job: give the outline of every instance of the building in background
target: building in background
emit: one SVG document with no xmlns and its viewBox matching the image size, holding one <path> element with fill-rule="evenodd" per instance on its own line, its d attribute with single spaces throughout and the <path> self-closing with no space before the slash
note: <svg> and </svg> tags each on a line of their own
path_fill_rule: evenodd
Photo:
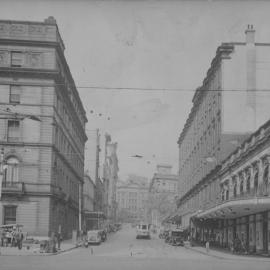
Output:
<svg viewBox="0 0 270 270">
<path fill-rule="evenodd" d="M 85 230 L 86 228 L 90 228 L 92 227 L 91 220 L 88 218 L 91 213 L 95 211 L 95 195 L 96 187 L 94 182 L 88 174 L 86 173 L 84 176 L 83 192 L 82 217 L 83 215 L 82 222 L 82 230 Z"/>
<path fill-rule="evenodd" d="M 151 220 L 151 224 L 152 224 L 158 227 L 160 226 L 164 219 L 174 212 L 176 207 L 176 197 L 178 193 L 179 176 L 171 173 L 172 167 L 173 166 L 165 164 L 157 165 L 157 171 L 154 175 L 150 183 L 149 188 L 149 195 L 148 212 Z"/>
<path fill-rule="evenodd" d="M 104 204 L 105 214 L 107 218 L 107 222 L 110 223 L 115 223 L 116 217 L 116 211 L 117 207 L 116 198 L 116 187 L 118 179 L 118 170 L 119 172 L 117 153 L 117 143 L 115 143 L 111 142 L 111 138 L 110 135 L 106 134 L 105 137 L 105 155 L 103 179 L 104 189 L 104 199 L 105 203 Z"/>
<path fill-rule="evenodd" d="M 270 78 L 267 74 L 270 66 L 270 44 L 264 43 L 255 43 L 255 30 L 249 25 L 246 31 L 246 42 L 223 43 L 218 49 L 201 87 L 197 89 L 193 98 L 193 105 L 185 126 L 178 140 L 179 150 L 179 173 L 181 181 L 180 197 L 178 201 L 178 213 L 182 218 L 182 224 L 186 227 L 191 227 L 193 237 L 205 241 L 210 235 L 206 236 L 202 227 L 206 226 L 209 234 L 211 229 L 211 238 L 215 238 L 216 243 L 228 243 L 228 232 L 214 231 L 218 226 L 222 226 L 234 228 L 233 238 L 236 234 L 235 230 L 241 225 L 243 229 L 249 227 L 247 219 L 235 219 L 244 215 L 249 217 L 256 212 L 267 211 L 268 206 L 261 204 L 255 211 L 251 205 L 255 202 L 251 200 L 251 204 L 244 209 L 240 207 L 239 212 L 234 208 L 219 208 L 206 215 L 204 211 L 218 205 L 226 196 L 231 201 L 227 205 L 234 205 L 233 201 L 241 194 L 242 195 L 249 184 L 245 188 L 242 180 L 238 176 L 243 177 L 242 170 L 247 171 L 245 162 L 249 159 L 250 166 L 254 168 L 253 163 L 257 160 L 264 160 L 260 152 L 261 148 L 257 148 L 256 153 L 252 146 L 252 142 L 244 143 L 244 147 L 231 154 L 252 133 L 269 119 L 269 106 L 270 96 L 269 91 L 262 91 L 270 88 Z M 229 186 L 222 183 L 228 181 L 220 175 L 219 165 L 229 156 L 233 165 L 227 165 L 225 171 L 230 174 L 226 178 L 231 179 L 236 172 L 236 180 L 229 180 Z M 251 238 L 244 236 L 251 241 L 256 241 L 260 242 L 262 238 L 261 231 L 256 234 L 256 240 L 254 238 L 254 231 L 249 231 Z M 263 220 L 267 217 L 265 213 L 258 218 L 253 215 L 249 222 L 257 223 L 259 219 Z M 251 180 L 258 171 L 262 172 L 262 167 L 252 170 Z M 239 205 L 244 201 L 239 198 L 235 205 Z M 235 188 L 236 193 L 232 196 L 228 194 Z M 258 140 L 259 136 L 252 136 L 253 140 Z M 262 221 L 259 226 L 266 226 L 264 221 Z M 238 167 L 243 163 L 243 168 Z M 261 167 L 263 162 L 259 162 Z M 219 177 L 224 180 L 219 181 Z M 247 197 L 251 196 L 247 192 Z M 242 238 L 242 234 L 237 235 Z"/>
<path fill-rule="evenodd" d="M 119 182 L 117 185 L 117 220 L 120 222 L 128 222 L 132 223 L 142 221 L 146 221 L 147 217 L 146 216 L 147 212 L 148 194 L 148 182 L 147 178 L 134 175 L 130 175 L 126 182 Z"/>
<path fill-rule="evenodd" d="M 84 148 L 87 137 L 85 133 L 86 114 L 64 55 L 64 44 L 59 33 L 58 27 L 54 18 L 50 17 L 42 22 L 8 21 L 0 20 L 0 147 L 4 149 L 3 160 L 3 172 L 2 195 L 0 203 L 0 224 L 18 223 L 24 225 L 23 229 L 30 235 L 37 236 L 49 236 L 54 232 L 61 231 L 64 238 L 71 238 L 73 230 L 79 230 L 80 204 L 84 174 Z M 35 118 L 41 121 L 31 121 Z"/>
</svg>

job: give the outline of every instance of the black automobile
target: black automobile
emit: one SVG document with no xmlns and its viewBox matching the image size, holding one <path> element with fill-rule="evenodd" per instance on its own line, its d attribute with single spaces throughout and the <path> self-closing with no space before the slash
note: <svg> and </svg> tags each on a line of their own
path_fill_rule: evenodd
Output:
<svg viewBox="0 0 270 270">
<path fill-rule="evenodd" d="M 184 246 L 184 234 L 183 230 L 179 229 L 176 229 L 171 231 L 170 236 L 169 243 L 174 246 Z"/>
</svg>

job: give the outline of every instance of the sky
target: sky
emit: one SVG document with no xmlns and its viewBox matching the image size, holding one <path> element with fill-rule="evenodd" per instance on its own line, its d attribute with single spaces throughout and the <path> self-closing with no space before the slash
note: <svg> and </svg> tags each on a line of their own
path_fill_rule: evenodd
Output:
<svg viewBox="0 0 270 270">
<path fill-rule="evenodd" d="M 178 148 L 177 141 L 190 111 L 194 90 L 201 85 L 218 46 L 223 42 L 238 41 L 243 42 L 245 38 L 244 32 L 248 24 L 253 24 L 256 31 L 256 42 L 270 42 L 270 1 L 164 1 L 131 1 L 79 1 L 41 1 L 37 0 L 33 1 L 0 0 L 0 19 L 42 21 L 49 16 L 55 17 L 66 48 L 65 55 L 88 117 L 86 131 L 89 139 L 86 145 L 85 170 L 89 168 L 95 154 L 93 150 L 94 129 L 99 128 L 103 138 L 105 131 L 111 134 L 112 140 L 118 143 L 119 175 L 123 180 L 131 173 L 151 178 L 158 164 L 164 163 L 173 165 L 173 174 L 178 172 Z M 134 158 L 133 155 L 141 155 L 143 158 Z M 104 151 L 103 143 L 100 148 Z"/>
</svg>

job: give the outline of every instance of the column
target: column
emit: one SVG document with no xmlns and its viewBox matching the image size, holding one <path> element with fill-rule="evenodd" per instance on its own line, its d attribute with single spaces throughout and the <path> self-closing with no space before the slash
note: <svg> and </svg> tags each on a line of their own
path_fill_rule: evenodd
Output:
<svg viewBox="0 0 270 270">
<path fill-rule="evenodd" d="M 229 189 L 229 199 L 233 198 L 233 181 L 231 176 L 229 179 L 228 187 Z"/>
</svg>

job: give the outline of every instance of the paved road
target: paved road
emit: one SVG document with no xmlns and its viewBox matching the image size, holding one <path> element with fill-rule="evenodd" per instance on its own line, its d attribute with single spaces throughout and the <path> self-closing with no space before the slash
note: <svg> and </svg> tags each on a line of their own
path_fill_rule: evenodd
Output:
<svg viewBox="0 0 270 270">
<path fill-rule="evenodd" d="M 173 247 L 166 244 L 155 236 L 151 240 L 135 239 L 135 229 L 128 227 L 116 233 L 110 235 L 108 241 L 99 246 L 92 246 L 88 248 L 80 248 L 55 256 L 37 257 L 39 256 L 4 256 L 0 257 L 0 270 L 48 270 L 52 269 L 59 270 L 67 270 L 71 269 L 80 270 L 84 269 L 103 270 L 111 269 L 120 270 L 146 270 L 195 269 L 208 269 L 206 270 L 217 269 L 219 270 L 226 269 L 257 269 L 255 270 L 265 269 L 269 270 L 270 262 L 260 261 L 252 261 L 232 259 L 232 260 L 216 258 L 192 251 L 183 247 Z"/>
</svg>

